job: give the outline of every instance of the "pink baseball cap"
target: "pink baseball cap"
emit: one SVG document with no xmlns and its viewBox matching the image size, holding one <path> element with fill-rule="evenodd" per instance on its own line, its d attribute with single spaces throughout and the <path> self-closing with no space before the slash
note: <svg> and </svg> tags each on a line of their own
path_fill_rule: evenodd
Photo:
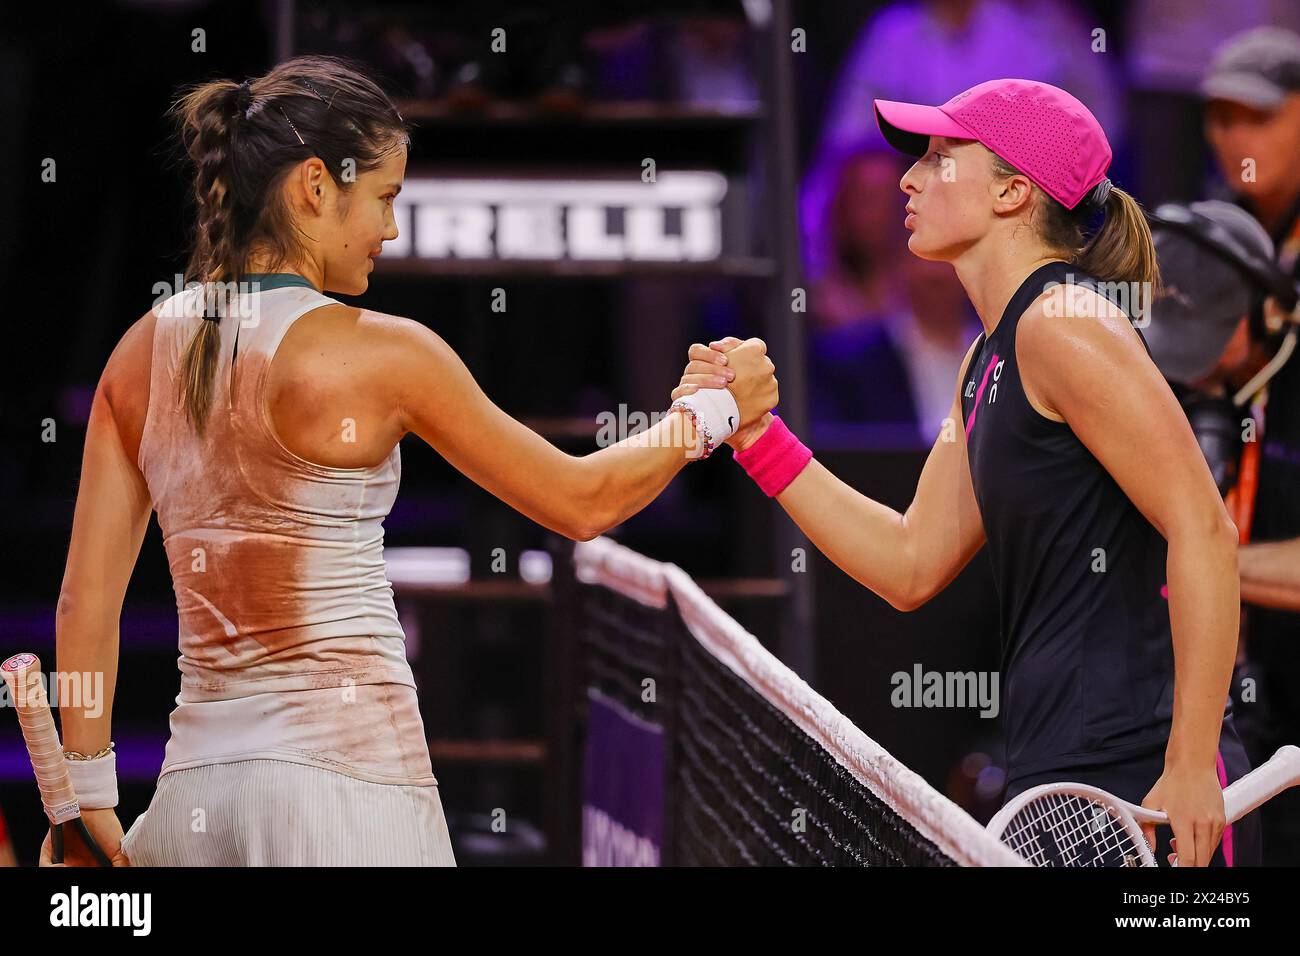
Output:
<svg viewBox="0 0 1300 956">
<path fill-rule="evenodd" d="M 878 124 L 887 142 L 900 151 L 915 156 L 925 155 L 929 136 L 976 140 L 1012 165 L 1068 209 L 1073 209 L 1096 188 L 1091 202 L 1102 206 L 1111 186 L 1106 174 L 1113 155 L 1104 130 L 1086 106 L 1068 92 L 1046 83 L 1022 79 L 996 79 L 976 85 L 937 107 L 876 99 L 874 103 Z"/>
</svg>

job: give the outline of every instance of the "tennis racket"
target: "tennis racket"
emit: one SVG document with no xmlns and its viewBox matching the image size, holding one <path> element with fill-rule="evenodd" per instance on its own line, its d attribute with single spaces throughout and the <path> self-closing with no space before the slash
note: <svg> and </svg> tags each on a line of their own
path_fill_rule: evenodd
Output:
<svg viewBox="0 0 1300 956">
<path fill-rule="evenodd" d="M 1041 867 L 1155 867 L 1157 863 L 1141 829 L 1141 823 L 1169 824 L 1166 813 L 1142 808 L 1094 787 L 1075 783 L 1052 783 L 1031 788 L 1010 801 L 993 818 L 986 828 L 1030 864 Z M 1271 759 L 1223 790 L 1226 822 L 1231 824 L 1290 786 L 1300 785 L 1300 747 L 1289 745 L 1281 747 Z"/>
<path fill-rule="evenodd" d="M 98 864 L 104 867 L 111 866 L 111 862 L 92 836 L 81 817 L 79 804 L 67 770 L 62 748 L 41 679 L 40 662 L 34 654 L 20 653 L 9 658 L 0 665 L 0 673 L 6 682 L 20 721 L 20 725 L 32 764 L 46 815 L 50 822 L 52 861 L 59 864 L 64 861 L 64 824 L 73 826 Z"/>
</svg>

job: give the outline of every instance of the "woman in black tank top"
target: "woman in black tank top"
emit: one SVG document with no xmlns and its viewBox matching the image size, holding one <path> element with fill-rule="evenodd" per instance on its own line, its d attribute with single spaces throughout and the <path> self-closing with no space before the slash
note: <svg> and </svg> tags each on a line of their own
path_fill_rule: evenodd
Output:
<svg viewBox="0 0 1300 956">
<path fill-rule="evenodd" d="M 1232 724 L 1228 693 L 1239 624 L 1237 535 L 1184 414 L 1147 353 L 1140 329 L 1159 282 L 1152 239 L 1139 205 L 1105 178 L 1111 152 L 1099 124 L 1078 100 L 1056 87 L 1024 80 L 997 80 L 972 88 L 938 108 L 876 101 L 878 122 L 889 143 L 920 158 L 902 179 L 912 254 L 952 263 L 984 325 L 955 384 L 952 412 L 923 469 L 914 501 L 903 515 L 858 493 L 813 460 L 772 493 L 818 548 L 847 573 L 903 611 L 914 609 L 942 589 L 987 542 L 1000 611 L 1002 682 L 1009 769 L 1008 797 L 1041 782 L 1072 780 L 1093 784 L 1129 801 L 1168 811 L 1173 827 L 1160 828 L 1159 859 L 1167 859 L 1172 828 L 1180 865 L 1240 865 L 1258 862 L 1261 841 L 1255 813 L 1225 829 L 1221 788 L 1250 769 Z M 767 416 L 732 439 L 746 449 L 784 427 Z M 692 348 L 693 364 L 705 368 L 735 340 Z"/>
</svg>

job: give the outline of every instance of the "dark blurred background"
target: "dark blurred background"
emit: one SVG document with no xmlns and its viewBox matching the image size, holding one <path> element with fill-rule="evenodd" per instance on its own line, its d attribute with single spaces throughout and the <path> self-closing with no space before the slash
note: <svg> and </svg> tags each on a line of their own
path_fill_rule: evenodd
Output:
<svg viewBox="0 0 1300 956">
<path fill-rule="evenodd" d="M 407 180 L 638 181 L 647 156 L 659 171 L 715 171 L 727 181 L 712 224 L 717 254 L 589 260 L 570 254 L 524 259 L 386 253 L 359 305 L 416 318 L 450 341 L 499 405 L 576 454 L 595 448 L 596 415 L 613 410 L 662 411 L 692 343 L 728 334 L 767 337 L 782 380 L 783 414 L 803 423 L 819 459 L 867 494 L 903 510 L 950 400 L 961 357 L 980 328 L 952 271 L 908 255 L 898 180 L 907 166 L 878 137 L 871 97 L 938 103 L 986 78 L 1021 75 L 1067 87 L 1096 112 L 1117 154 L 1110 176 L 1147 206 L 1220 192 L 1204 142 L 1197 83 L 1216 46 L 1235 32 L 1270 21 L 1300 27 L 1297 4 L 1262 2 L 1003 0 L 778 3 L 798 37 L 772 37 L 766 2 L 602 3 L 116 2 L 51 12 L 35 4 L 9 4 L 0 31 L 0 106 L 8 147 L 0 151 L 0 274 L 9 308 L 5 330 L 0 491 L 7 502 L 0 579 L 0 650 L 53 656 L 53 618 L 74 506 L 86 418 L 97 379 L 118 338 L 185 264 L 188 184 L 172 156 L 165 110 L 180 85 L 205 78 L 255 76 L 295 52 L 342 53 L 371 64 L 416 127 Z M 997 803 L 998 727 L 970 710 L 894 711 L 889 675 L 898 670 L 996 670 L 998 624 L 983 554 L 937 600 L 904 616 L 813 554 L 806 572 L 791 569 L 792 526 L 728 461 L 688 468 L 659 500 L 615 532 L 618 540 L 701 578 L 723 605 L 868 733 L 978 815 Z M 454 570 L 440 587 L 397 587 L 441 791 L 462 863 L 543 858 L 548 599 L 545 568 L 521 576 L 521 554 L 546 548 L 546 534 L 475 487 L 414 437 L 403 442 L 403 488 L 386 526 L 389 548 L 439 547 L 477 583 L 507 579 L 518 586 L 474 589 Z M 125 606 L 115 723 L 126 827 L 152 794 L 177 686 L 175 606 L 156 525 L 146 539 Z M 34 862 L 43 822 L 15 720 L 0 721 L 0 802 L 20 862 Z M 524 826 L 507 854 L 473 842 L 483 816 L 504 805 Z M 506 30 L 508 53 L 490 52 L 490 30 Z M 806 309 L 791 311 L 792 288 L 806 289 Z M 612 231 L 623 229 L 616 203 L 605 213 Z M 507 311 L 492 310 L 494 289 L 506 290 Z M 685 231 L 670 210 L 664 236 Z M 400 214 L 419 225 L 417 199 Z M 782 67 L 774 51 L 796 45 Z"/>
</svg>

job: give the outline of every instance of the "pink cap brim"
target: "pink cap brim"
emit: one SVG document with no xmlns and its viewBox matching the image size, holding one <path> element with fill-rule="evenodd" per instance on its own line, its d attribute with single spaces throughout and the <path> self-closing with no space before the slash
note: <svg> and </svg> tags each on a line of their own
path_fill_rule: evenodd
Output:
<svg viewBox="0 0 1300 956">
<path fill-rule="evenodd" d="M 926 153 L 929 136 L 940 136 L 958 139 L 978 139 L 970 132 L 937 107 L 876 99 L 874 103 L 878 125 L 886 141 L 897 150 L 915 156 L 921 156 Z"/>
</svg>

